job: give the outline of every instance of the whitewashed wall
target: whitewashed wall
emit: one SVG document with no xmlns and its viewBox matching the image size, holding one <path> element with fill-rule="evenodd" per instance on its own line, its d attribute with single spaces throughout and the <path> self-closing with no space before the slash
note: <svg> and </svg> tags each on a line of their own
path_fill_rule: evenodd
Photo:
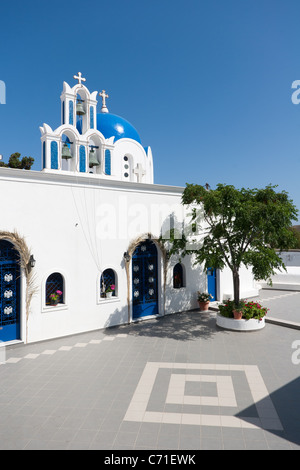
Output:
<svg viewBox="0 0 300 470">
<path fill-rule="evenodd" d="M 1 211 L 0 230 L 11 231 L 17 230 L 20 236 L 24 238 L 36 260 L 36 265 L 34 269 L 37 292 L 32 300 L 28 325 L 28 342 L 43 340 L 124 323 L 128 322 L 127 283 L 123 255 L 132 240 L 146 232 L 158 237 L 162 226 L 165 233 L 171 217 L 179 223 L 182 219 L 181 188 L 146 184 L 126 183 L 98 179 L 88 175 L 26 171 L 1 168 L 0 173 L 0 199 L 5 202 Z M 176 257 L 171 257 L 167 280 L 165 310 L 163 292 L 160 293 L 159 306 L 161 314 L 188 310 L 197 307 L 196 291 L 206 287 L 206 278 L 200 267 L 194 268 L 186 257 L 183 261 L 187 283 L 185 289 L 174 289 L 172 285 L 172 268 L 176 262 Z M 65 279 L 65 304 L 54 307 L 45 306 L 45 283 L 48 275 L 59 271 Z M 105 268 L 112 268 L 117 274 L 117 299 L 100 299 L 100 274 Z M 232 292 L 231 273 L 224 272 L 220 275 L 219 295 Z M 243 272 L 245 290 L 253 289 L 251 273 Z M 25 342 L 25 310 L 23 297 L 21 317 L 22 339 Z M 159 275 L 162 284 L 162 262 Z"/>
<path fill-rule="evenodd" d="M 280 255 L 286 267 L 286 270 L 276 270 L 276 274 L 272 278 L 272 287 L 265 282 L 260 282 L 261 286 L 264 288 L 282 290 L 293 290 L 300 291 L 300 250 L 289 250 L 291 251 L 282 252 Z"/>
</svg>

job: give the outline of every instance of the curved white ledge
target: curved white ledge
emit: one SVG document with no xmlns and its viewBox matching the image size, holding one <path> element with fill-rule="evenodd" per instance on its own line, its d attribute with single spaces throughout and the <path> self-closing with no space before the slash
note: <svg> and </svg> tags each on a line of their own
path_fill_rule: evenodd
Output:
<svg viewBox="0 0 300 470">
<path fill-rule="evenodd" d="M 236 320 L 232 318 L 228 318 L 223 316 L 218 313 L 217 314 L 216 322 L 219 327 L 229 330 L 236 331 L 253 331 L 262 329 L 265 325 L 265 318 L 264 316 L 261 320 L 253 319 L 245 320 L 247 319 Z"/>
</svg>

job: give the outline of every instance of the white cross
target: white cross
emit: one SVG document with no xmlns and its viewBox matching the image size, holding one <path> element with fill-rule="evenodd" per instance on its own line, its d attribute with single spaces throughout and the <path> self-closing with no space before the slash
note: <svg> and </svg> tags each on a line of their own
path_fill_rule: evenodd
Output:
<svg viewBox="0 0 300 470">
<path fill-rule="evenodd" d="M 78 80 L 79 84 L 81 85 L 82 80 L 83 81 L 85 82 L 86 80 L 87 79 L 83 78 L 81 72 L 78 72 L 78 76 L 74 75 L 73 78 L 77 80 Z"/>
<path fill-rule="evenodd" d="M 141 164 L 139 162 L 134 170 L 134 173 L 137 177 L 137 182 L 142 182 L 142 179 L 143 177 L 146 173 Z"/>
<path fill-rule="evenodd" d="M 103 106 L 106 107 L 106 98 L 107 98 L 110 96 L 106 94 L 104 89 L 103 91 L 102 89 L 102 92 L 98 94 L 102 97 L 103 102 Z"/>
<path fill-rule="evenodd" d="M 99 93 L 100 98 L 101 96 L 102 98 L 102 106 L 101 111 L 104 112 L 108 112 L 108 110 L 106 106 L 106 98 L 107 98 L 110 96 L 104 92 L 106 91 L 104 90 L 103 89 L 101 93 Z"/>
</svg>

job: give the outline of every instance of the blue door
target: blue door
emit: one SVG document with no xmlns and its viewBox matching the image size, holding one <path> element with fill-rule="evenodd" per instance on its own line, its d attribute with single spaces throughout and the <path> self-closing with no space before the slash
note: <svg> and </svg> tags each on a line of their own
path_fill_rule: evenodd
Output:
<svg viewBox="0 0 300 470">
<path fill-rule="evenodd" d="M 158 278 L 157 255 L 157 250 L 155 244 L 150 240 L 146 240 L 137 247 L 132 258 L 132 293 L 133 315 L 133 319 L 158 314 Z"/>
<path fill-rule="evenodd" d="M 210 300 L 213 301 L 217 300 L 216 295 L 216 269 L 212 268 L 208 268 L 207 271 L 207 277 L 208 293 L 212 295 L 213 298 Z"/>
<path fill-rule="evenodd" d="M 18 252 L 14 249 L 13 245 L 7 241 L 1 240 L 0 243 L 0 341 L 5 342 L 20 339 L 20 269 Z"/>
</svg>

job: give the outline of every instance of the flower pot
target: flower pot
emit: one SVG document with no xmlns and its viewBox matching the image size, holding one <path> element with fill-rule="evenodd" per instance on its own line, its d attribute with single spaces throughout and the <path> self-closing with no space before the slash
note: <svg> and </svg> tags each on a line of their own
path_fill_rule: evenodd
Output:
<svg viewBox="0 0 300 470">
<path fill-rule="evenodd" d="M 106 298 L 111 298 L 112 296 L 112 292 L 107 292 L 106 294 Z"/>
<path fill-rule="evenodd" d="M 233 310 L 234 319 L 239 320 L 243 319 L 242 318 L 242 312 L 240 311 Z"/>
<path fill-rule="evenodd" d="M 205 302 L 198 301 L 199 306 L 201 311 L 208 311 L 210 301 L 209 303 L 209 301 Z"/>
</svg>

